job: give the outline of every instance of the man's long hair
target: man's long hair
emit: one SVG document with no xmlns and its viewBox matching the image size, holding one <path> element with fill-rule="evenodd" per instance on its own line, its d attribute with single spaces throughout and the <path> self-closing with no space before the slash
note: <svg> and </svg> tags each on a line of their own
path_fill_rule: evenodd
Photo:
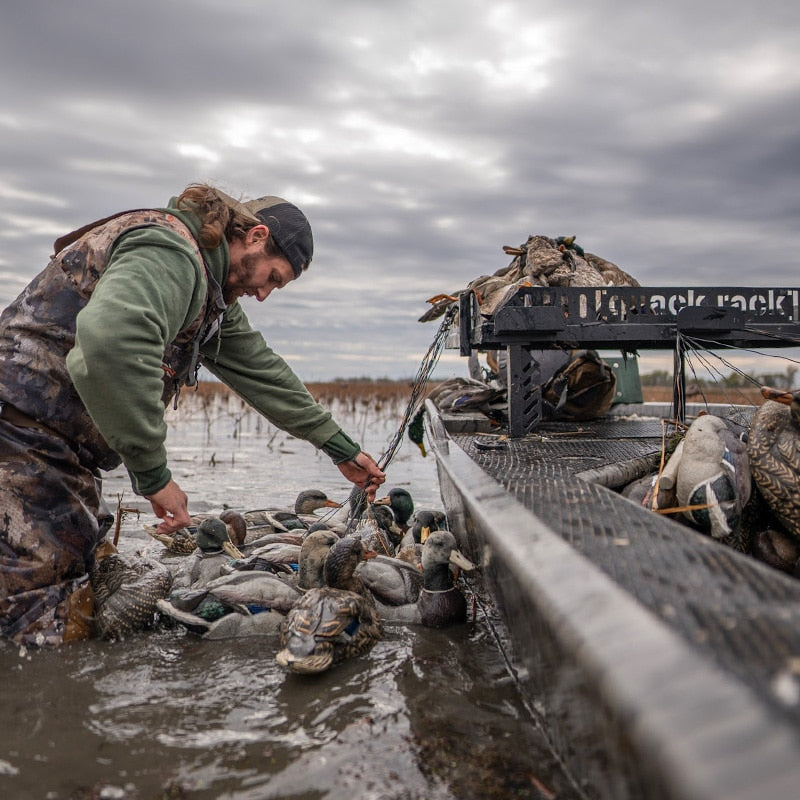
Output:
<svg viewBox="0 0 800 800">
<path fill-rule="evenodd" d="M 237 212 L 227 204 L 211 185 L 198 183 L 189 185 L 178 198 L 177 205 L 180 210 L 190 211 L 199 217 L 201 221 L 198 240 L 202 247 L 212 249 L 220 245 L 224 237 L 229 243 L 235 239 L 243 239 L 247 231 L 255 225 L 252 220 Z"/>
</svg>

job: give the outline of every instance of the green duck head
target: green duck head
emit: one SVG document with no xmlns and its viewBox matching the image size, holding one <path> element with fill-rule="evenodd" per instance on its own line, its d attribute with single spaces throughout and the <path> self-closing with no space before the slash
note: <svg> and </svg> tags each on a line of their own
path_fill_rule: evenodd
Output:
<svg viewBox="0 0 800 800">
<path fill-rule="evenodd" d="M 226 524 L 220 518 L 212 518 L 201 521 L 194 538 L 199 549 L 206 553 L 212 553 L 221 550 L 233 558 L 242 559 L 244 555 L 231 542 Z"/>
<path fill-rule="evenodd" d="M 414 510 L 414 504 L 412 496 L 407 490 L 400 488 L 394 488 L 389 491 L 387 496 L 374 501 L 374 505 L 388 505 L 392 511 L 396 522 L 400 525 L 406 526 Z"/>
</svg>

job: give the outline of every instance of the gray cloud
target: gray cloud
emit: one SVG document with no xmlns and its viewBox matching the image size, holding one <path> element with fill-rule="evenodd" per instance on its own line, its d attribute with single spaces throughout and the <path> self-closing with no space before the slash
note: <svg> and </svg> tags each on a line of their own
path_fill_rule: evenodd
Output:
<svg viewBox="0 0 800 800">
<path fill-rule="evenodd" d="M 0 10 L 0 145 L 0 301 L 4 306 L 45 263 L 55 236 L 113 211 L 163 203 L 191 182 L 208 180 L 237 195 L 282 194 L 308 211 L 318 249 L 309 275 L 247 313 L 306 380 L 355 375 L 411 376 L 436 329 L 416 322 L 430 294 L 453 290 L 508 263 L 501 245 L 522 243 L 530 233 L 577 234 L 583 246 L 619 264 L 647 284 L 795 284 L 800 126 L 799 10 L 775 0 L 739 9 L 727 3 L 481 2 L 308 2 L 286 6 L 231 0 L 223 4 L 202 0 L 118 2 L 29 0 Z"/>
</svg>

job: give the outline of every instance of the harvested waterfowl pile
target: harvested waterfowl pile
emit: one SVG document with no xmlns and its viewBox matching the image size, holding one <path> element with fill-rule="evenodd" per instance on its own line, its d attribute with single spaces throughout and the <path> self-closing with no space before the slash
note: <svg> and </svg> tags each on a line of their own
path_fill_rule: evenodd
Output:
<svg viewBox="0 0 800 800">
<path fill-rule="evenodd" d="M 638 281 L 615 264 L 597 255 L 587 252 L 576 242 L 576 236 L 551 238 L 543 235 L 531 235 L 524 244 L 517 247 L 503 246 L 503 252 L 514 257 L 511 263 L 489 275 L 482 275 L 472 280 L 462 289 L 453 293 L 436 295 L 427 300 L 432 306 L 419 318 L 419 322 L 428 322 L 441 317 L 463 292 L 474 291 L 483 315 L 491 315 L 523 286 L 602 287 L 611 285 L 622 286 L 639 286 Z"/>
</svg>

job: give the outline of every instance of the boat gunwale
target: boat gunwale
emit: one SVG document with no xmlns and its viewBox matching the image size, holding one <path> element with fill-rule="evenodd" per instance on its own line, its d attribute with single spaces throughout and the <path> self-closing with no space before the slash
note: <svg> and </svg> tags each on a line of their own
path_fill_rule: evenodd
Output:
<svg viewBox="0 0 800 800">
<path fill-rule="evenodd" d="M 496 568 L 511 577 L 545 621 L 549 630 L 608 708 L 613 708 L 624 737 L 642 760 L 642 781 L 659 775 L 667 798 L 784 798 L 800 785 L 800 739 L 795 728 L 773 715 L 748 686 L 707 659 L 553 531 L 478 466 L 450 436 L 435 404 L 426 400 L 430 439 L 441 481 L 453 487 L 464 507 L 454 514 L 452 498 L 442 498 L 449 516 L 467 515 L 483 545 L 482 562 L 492 558 Z M 519 638 L 520 620 L 513 621 L 510 609 L 504 609 L 507 627 Z M 635 414 L 633 405 L 619 411 Z"/>
</svg>

